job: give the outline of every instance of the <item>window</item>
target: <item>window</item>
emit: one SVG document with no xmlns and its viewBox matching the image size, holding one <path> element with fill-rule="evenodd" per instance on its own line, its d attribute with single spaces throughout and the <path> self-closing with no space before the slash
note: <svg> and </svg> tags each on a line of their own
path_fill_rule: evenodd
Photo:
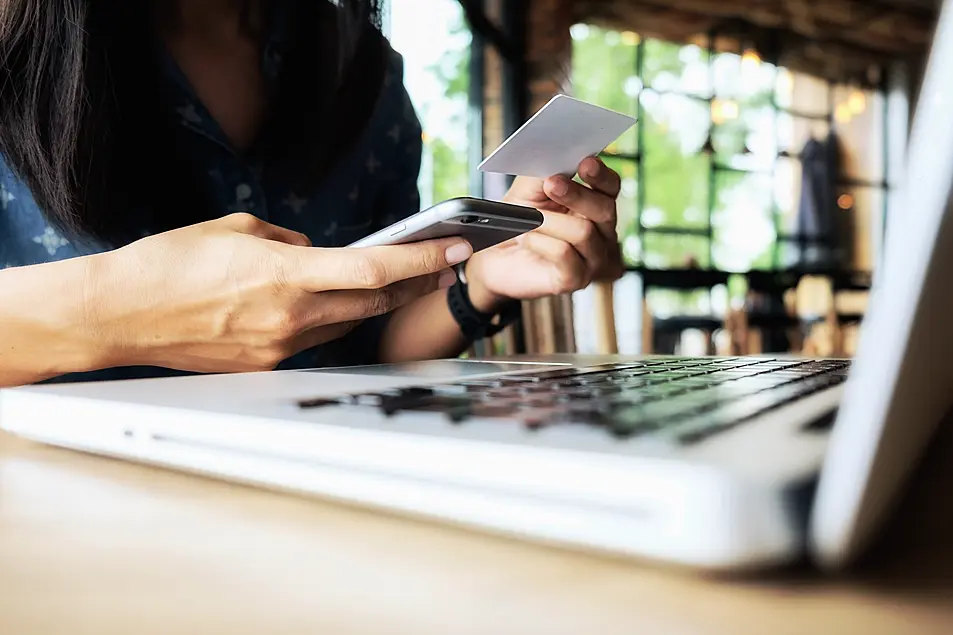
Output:
<svg viewBox="0 0 953 635">
<path fill-rule="evenodd" d="M 810 140 L 824 141 L 835 131 L 841 152 L 835 227 L 846 234 L 839 251 L 847 256 L 847 268 L 869 272 L 874 266 L 886 209 L 886 101 L 882 91 L 835 84 L 775 65 L 727 38 L 706 36 L 679 44 L 579 23 L 573 27 L 573 91 L 581 99 L 635 116 L 639 121 L 628 134 L 606 149 L 605 160 L 622 175 L 623 189 L 619 201 L 619 232 L 628 266 L 635 271 L 704 269 L 733 274 L 711 288 L 686 290 L 637 287 L 656 318 L 693 315 L 720 316 L 729 302 L 737 305 L 747 293 L 747 271 L 810 268 L 817 263 L 830 236 L 808 233 L 800 216 L 802 183 L 801 153 Z M 638 324 L 642 308 L 617 298 L 617 325 Z M 577 294 L 578 316 L 591 312 L 587 293 Z M 576 331 L 582 353 L 593 349 L 584 332 Z M 639 352 L 621 346 L 623 340 L 636 341 L 619 327 L 620 351 Z"/>
<path fill-rule="evenodd" d="M 881 92 L 834 84 L 767 63 L 751 50 L 739 55 L 731 41 L 717 37 L 711 47 L 707 37 L 694 43 L 676 44 L 581 24 L 574 26 L 573 90 L 579 98 L 638 117 L 639 124 L 606 151 L 611 165 L 621 173 L 626 186 L 619 203 L 620 229 L 626 257 L 631 266 L 650 268 L 710 268 L 730 272 L 776 269 L 810 263 L 811 239 L 798 235 L 797 217 L 801 192 L 801 151 L 810 139 L 824 140 L 832 130 L 838 134 L 842 150 L 840 197 L 842 211 L 855 217 L 844 224 L 855 228 L 852 268 L 867 269 L 877 260 L 870 247 L 877 240 L 857 231 L 882 227 L 886 184 L 884 139 L 885 99 Z"/>
<path fill-rule="evenodd" d="M 426 207 L 443 200 L 467 194 L 469 189 L 468 117 L 469 67 L 471 35 L 461 8 L 457 0 L 416 0 L 412 2 L 392 0 L 386 4 L 384 27 L 393 47 L 404 57 L 404 82 L 422 122 L 424 149 L 419 185 L 422 206 Z"/>
</svg>

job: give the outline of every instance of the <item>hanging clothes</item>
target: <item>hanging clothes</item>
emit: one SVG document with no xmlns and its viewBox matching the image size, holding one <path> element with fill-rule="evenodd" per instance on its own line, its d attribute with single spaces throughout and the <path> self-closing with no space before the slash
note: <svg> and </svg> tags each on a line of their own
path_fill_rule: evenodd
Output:
<svg viewBox="0 0 953 635">
<path fill-rule="evenodd" d="M 802 240 L 803 249 L 798 264 L 829 267 L 844 267 L 850 262 L 848 253 L 844 253 L 843 218 L 837 204 L 840 189 L 841 163 L 839 137 L 832 131 L 824 140 L 811 139 L 806 143 L 799 156 L 802 166 L 801 190 L 797 220 L 797 231 Z"/>
</svg>

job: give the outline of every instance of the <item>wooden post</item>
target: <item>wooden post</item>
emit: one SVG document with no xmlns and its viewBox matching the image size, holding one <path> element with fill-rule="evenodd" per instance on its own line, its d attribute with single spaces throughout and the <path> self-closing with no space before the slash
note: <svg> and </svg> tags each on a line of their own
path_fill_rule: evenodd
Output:
<svg viewBox="0 0 953 635">
<path fill-rule="evenodd" d="M 654 328 L 653 317 L 648 302 L 644 302 L 642 312 L 642 339 L 641 354 L 646 355 L 651 355 L 654 351 Z"/>
<path fill-rule="evenodd" d="M 570 32 L 574 16 L 571 0 L 527 0 L 526 62 L 530 111 L 535 112 L 557 94 L 567 92 L 571 66 L 572 42 Z M 527 317 L 536 322 L 533 326 L 535 352 L 545 354 L 575 351 L 575 342 L 573 326 L 571 296 L 540 299 L 532 303 Z"/>
<path fill-rule="evenodd" d="M 594 303 L 596 331 L 598 350 L 599 354 L 618 354 L 618 346 L 614 310 L 614 285 L 610 282 L 595 282 L 594 287 Z"/>
</svg>

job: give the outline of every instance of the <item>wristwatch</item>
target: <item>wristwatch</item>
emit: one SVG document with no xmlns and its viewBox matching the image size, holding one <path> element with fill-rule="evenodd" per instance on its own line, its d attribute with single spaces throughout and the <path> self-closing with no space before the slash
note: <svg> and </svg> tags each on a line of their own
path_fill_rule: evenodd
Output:
<svg viewBox="0 0 953 635">
<path fill-rule="evenodd" d="M 447 296 L 450 312 L 460 327 L 465 338 L 469 341 L 473 341 L 494 336 L 519 319 L 521 315 L 521 303 L 517 300 L 512 300 L 506 303 L 495 313 L 485 313 L 477 310 L 473 305 L 470 299 L 465 272 L 465 262 L 456 267 L 457 281 L 449 288 Z"/>
</svg>

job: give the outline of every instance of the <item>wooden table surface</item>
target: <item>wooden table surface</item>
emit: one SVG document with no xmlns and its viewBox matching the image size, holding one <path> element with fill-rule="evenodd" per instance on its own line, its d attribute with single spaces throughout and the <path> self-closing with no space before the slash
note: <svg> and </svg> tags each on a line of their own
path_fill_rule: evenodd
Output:
<svg viewBox="0 0 953 635">
<path fill-rule="evenodd" d="M 231 635 L 292 633 L 353 634 L 612 634 L 617 633 L 714 634 L 841 633 L 953 633 L 953 523 L 935 522 L 936 514 L 914 515 L 915 510 L 953 507 L 948 491 L 950 460 L 931 461 L 901 513 L 905 521 L 889 529 L 880 549 L 858 573 L 835 579 L 808 570 L 737 579 L 714 578 L 526 544 L 445 527 L 36 445 L 0 434 L 0 633 L 7 635 L 113 635 L 211 633 Z"/>
</svg>

